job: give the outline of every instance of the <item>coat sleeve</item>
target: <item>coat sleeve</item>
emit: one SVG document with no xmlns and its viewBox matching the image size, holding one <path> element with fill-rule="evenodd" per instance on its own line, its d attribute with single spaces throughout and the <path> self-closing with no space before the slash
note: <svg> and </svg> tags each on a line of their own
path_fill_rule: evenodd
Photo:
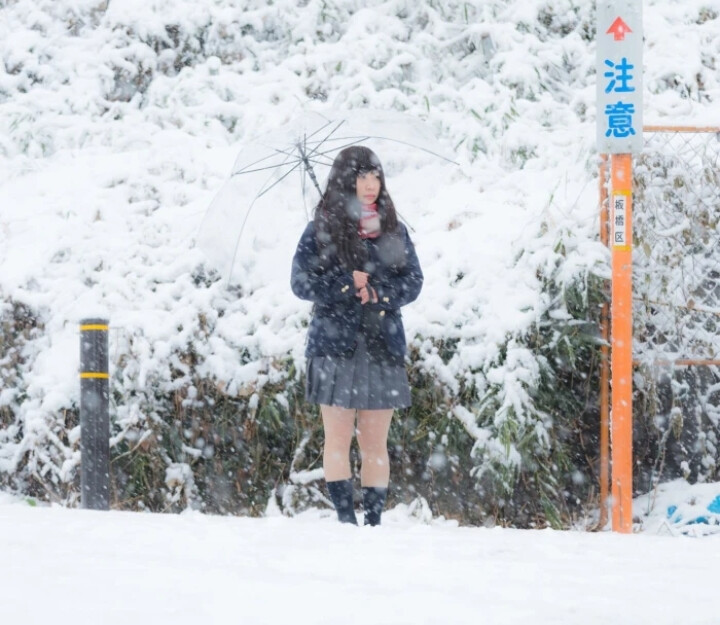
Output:
<svg viewBox="0 0 720 625">
<path fill-rule="evenodd" d="M 371 305 L 374 309 L 384 310 L 394 310 L 413 302 L 419 295 L 422 288 L 424 278 L 414 246 L 406 229 L 403 227 L 405 261 L 399 272 L 392 276 L 387 276 L 376 284 L 371 279 L 371 286 L 376 290 L 378 297 L 378 303 Z"/>
<path fill-rule="evenodd" d="M 319 255 L 315 233 L 314 225 L 311 221 L 305 230 L 299 242 L 292 262 L 291 281 L 291 287 L 294 294 L 301 299 L 311 301 L 317 304 L 329 304 L 342 301 L 351 301 L 355 296 L 354 284 L 352 274 L 346 271 L 338 264 L 328 269 L 324 268 Z"/>
</svg>

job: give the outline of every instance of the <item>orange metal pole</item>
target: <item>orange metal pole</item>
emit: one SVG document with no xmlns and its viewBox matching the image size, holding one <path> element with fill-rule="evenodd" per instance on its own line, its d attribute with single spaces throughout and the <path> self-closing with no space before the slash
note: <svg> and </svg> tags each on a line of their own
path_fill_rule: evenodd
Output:
<svg viewBox="0 0 720 625">
<path fill-rule="evenodd" d="M 604 302 L 601 309 L 600 332 L 603 343 L 601 348 L 600 379 L 600 460 L 599 474 L 600 488 L 600 515 L 598 527 L 602 529 L 607 525 L 608 517 L 609 489 L 609 389 L 610 367 L 609 332 L 609 302 Z M 605 153 L 600 158 L 599 181 L 600 213 L 600 240 L 606 247 L 608 244 L 608 194 L 607 181 L 608 157 Z"/>
<path fill-rule="evenodd" d="M 632 158 L 630 154 L 615 154 L 611 160 L 612 284 L 612 419 L 611 430 L 612 482 L 612 531 L 632 533 L 632 251 Z"/>
</svg>

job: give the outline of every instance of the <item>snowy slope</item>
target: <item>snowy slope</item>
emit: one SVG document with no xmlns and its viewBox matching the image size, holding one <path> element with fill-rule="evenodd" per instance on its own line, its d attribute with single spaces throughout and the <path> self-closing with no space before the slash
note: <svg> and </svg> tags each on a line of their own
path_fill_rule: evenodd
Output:
<svg viewBox="0 0 720 625">
<path fill-rule="evenodd" d="M 74 625 L 107 624 L 203 623 L 218 625 L 229 623 L 314 625 L 335 623 L 393 625 L 469 624 L 516 625 L 604 625 L 610 622 L 649 625 L 709 625 L 718 621 L 716 569 L 720 543 L 716 537 L 703 540 L 675 539 L 663 536 L 472 528 L 458 528 L 449 522 L 422 523 L 403 509 L 386 514 L 386 524 L 377 528 L 347 527 L 311 510 L 298 518 L 237 519 L 194 514 L 164 515 L 43 508 L 0 502 L 0 551 L 4 556 L 0 574 L 0 618 L 6 623 Z"/>
<path fill-rule="evenodd" d="M 293 118 L 310 101 L 320 109 L 394 108 L 426 121 L 461 164 L 435 173 L 397 170 L 388 182 L 397 204 L 410 223 L 427 279 L 422 301 L 404 311 L 406 328 L 420 354 L 422 367 L 453 393 L 462 379 L 503 389 L 502 405 L 523 412 L 527 386 L 538 378 L 537 362 L 521 345 L 501 367 L 497 355 L 512 336 L 521 335 L 547 309 L 537 268 L 557 261 L 551 248 L 565 236 L 564 276 L 569 280 L 606 271 L 606 255 L 597 242 L 594 136 L 593 17 L 590 3 L 526 1 L 416 3 L 404 0 L 267 2 L 136 0 L 22 0 L 0 3 L 0 290 L 4 318 L 18 302 L 37 313 L 41 326 L 14 355 L 5 356 L 0 403 L 6 428 L 0 434 L 0 471 L 42 476 L 54 488 L 72 481 L 78 464 L 77 428 L 66 433 L 65 411 L 77 408 L 78 322 L 84 316 L 107 315 L 111 320 L 117 440 L 141 438 L 152 418 L 152 398 L 190 384 L 179 355 L 191 348 L 201 362 L 197 371 L 233 396 L 284 375 L 272 367 L 272 359 L 288 355 L 302 363 L 303 327 L 309 307 L 291 297 L 283 272 L 306 217 L 300 206 L 276 231 L 276 264 L 249 261 L 253 271 L 243 299 L 203 277 L 204 256 L 194 244 L 206 207 L 221 186 L 244 140 L 259 129 L 271 129 Z M 718 52 L 717 1 L 646 1 L 646 120 L 714 122 L 719 85 L 715 59 Z M 440 338 L 459 342 L 457 353 L 446 363 L 431 343 Z M 467 423 L 473 437 L 492 437 Z M 240 352 L 247 354 L 248 363 L 237 366 Z"/>
</svg>

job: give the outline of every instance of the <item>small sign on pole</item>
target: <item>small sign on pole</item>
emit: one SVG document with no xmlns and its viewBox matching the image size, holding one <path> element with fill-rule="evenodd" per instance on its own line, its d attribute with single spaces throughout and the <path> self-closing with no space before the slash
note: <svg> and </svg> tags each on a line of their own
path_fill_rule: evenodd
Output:
<svg viewBox="0 0 720 625">
<path fill-rule="evenodd" d="M 620 247 L 624 248 L 628 246 L 628 238 L 626 229 L 627 219 L 628 196 L 621 194 L 614 194 L 612 211 L 613 215 L 612 228 L 612 243 L 613 247 Z"/>
<path fill-rule="evenodd" d="M 642 19 L 642 0 L 601 0 L 597 5 L 597 147 L 600 154 L 612 154 L 610 207 L 612 266 L 611 406 L 612 531 L 627 533 L 632 532 L 632 198 L 632 155 L 641 152 L 643 143 L 642 104 L 642 54 L 643 42 Z"/>
</svg>

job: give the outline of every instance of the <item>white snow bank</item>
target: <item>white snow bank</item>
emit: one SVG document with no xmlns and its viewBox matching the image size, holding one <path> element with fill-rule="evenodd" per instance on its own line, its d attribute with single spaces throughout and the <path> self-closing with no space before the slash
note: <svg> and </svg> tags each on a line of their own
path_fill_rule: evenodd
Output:
<svg viewBox="0 0 720 625">
<path fill-rule="evenodd" d="M 336 623 L 392 625 L 503 624 L 604 625 L 609 622 L 673 625 L 677 623 L 709 624 L 717 621 L 717 536 L 694 541 L 647 534 L 631 536 L 603 533 L 457 528 L 451 522 L 427 524 L 400 508 L 386 513 L 382 527 L 370 528 L 339 525 L 329 512 L 310 511 L 292 519 L 277 517 L 250 519 L 204 516 L 197 513 L 174 515 L 84 511 L 8 504 L 0 500 L 0 549 L 4 560 L 0 572 L 0 616 L 5 623 L 75 625 L 173 622 L 178 625 L 204 623 L 221 625 L 233 621 L 267 625 Z"/>
<path fill-rule="evenodd" d="M 290 255 L 307 216 L 299 198 L 281 197 L 282 206 L 295 207 L 280 224 L 270 224 L 271 241 L 245 261 L 245 297 L 203 284 L 196 273 L 205 258 L 193 244 L 207 206 L 224 181 L 240 148 L 251 135 L 286 123 L 309 98 L 330 109 L 396 109 L 427 120 L 463 164 L 456 173 L 398 168 L 387 182 L 400 211 L 415 228 L 413 236 L 427 278 L 421 300 L 404 311 L 407 333 L 421 349 L 422 366 L 453 392 L 462 374 L 472 370 L 480 387 L 491 370 L 497 382 L 533 379 L 520 345 L 517 371 L 496 368 L 500 347 L 532 324 L 546 307 L 536 273 L 560 233 L 571 233 L 563 276 L 567 280 L 585 271 L 606 272 L 606 256 L 598 243 L 594 151 L 594 48 L 591 4 L 561 1 L 415 3 L 402 0 L 336 3 L 250 0 L 240 10 L 235 2 L 56 0 L 20 0 L 3 4 L 0 25 L 0 294 L 37 310 L 45 332 L 26 346 L 21 371 L 22 403 L 12 403 L 17 427 L 0 448 L 0 468 L 14 472 L 27 449 L 38 452 L 27 470 L 68 478 L 77 455 L 54 435 L 64 427 L 62 410 L 77 405 L 77 322 L 101 309 L 110 316 L 112 367 L 125 363 L 116 390 L 123 399 L 117 417 L 142 423 L 144 392 L 171 393 L 172 355 L 187 349 L 205 319 L 211 336 L 192 343 L 205 375 L 233 393 L 256 384 L 271 357 L 289 355 L 301 364 L 308 305 L 291 297 L 286 277 Z M 706 0 L 652 0 L 646 3 L 645 120 L 716 122 L 720 84 L 715 62 L 720 34 Z M 423 342 L 427 337 L 459 342 L 457 354 L 446 363 Z M 516 406 L 523 398 L 515 391 L 503 399 Z M 238 365 L 239 353 L 251 354 L 252 364 Z"/>
</svg>

